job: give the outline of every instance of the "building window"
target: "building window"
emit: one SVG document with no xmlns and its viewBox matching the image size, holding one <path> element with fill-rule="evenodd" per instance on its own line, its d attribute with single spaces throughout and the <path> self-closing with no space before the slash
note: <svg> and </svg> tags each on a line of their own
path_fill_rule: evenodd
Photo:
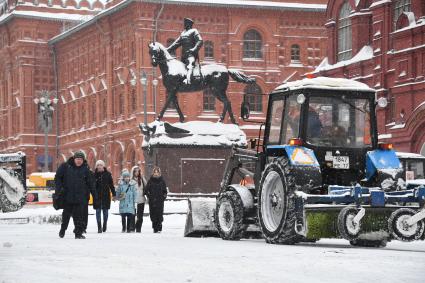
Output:
<svg viewBox="0 0 425 283">
<path fill-rule="evenodd" d="M 243 58 L 249 58 L 260 59 L 263 57 L 262 54 L 262 39 L 260 33 L 255 30 L 249 30 L 244 34 L 243 39 Z"/>
<path fill-rule="evenodd" d="M 295 44 L 291 46 L 291 62 L 300 62 L 300 49 L 299 45 Z"/>
<path fill-rule="evenodd" d="M 349 60 L 352 56 L 352 40 L 351 19 L 349 18 L 351 11 L 351 6 L 348 1 L 345 1 L 341 8 L 339 13 L 338 26 L 338 61 Z"/>
<path fill-rule="evenodd" d="M 176 40 L 174 39 L 171 38 L 167 39 L 167 47 L 168 47 Z M 170 52 L 169 51 L 170 55 L 175 56 L 176 56 L 176 51 L 174 50 Z"/>
<path fill-rule="evenodd" d="M 204 45 L 204 57 L 209 59 L 213 59 L 214 57 L 214 49 L 213 42 L 209 41 L 206 41 Z"/>
<path fill-rule="evenodd" d="M 399 17 L 403 12 L 410 12 L 411 10 L 411 5 L 410 0 L 397 0 L 399 1 L 395 1 L 393 8 L 393 25 L 395 30 L 396 28 L 396 24 Z"/>
<path fill-rule="evenodd" d="M 136 91 L 137 90 L 133 89 L 131 91 L 131 107 L 133 114 L 136 110 L 137 103 L 136 98 Z"/>
<path fill-rule="evenodd" d="M 96 97 L 93 97 L 92 104 L 92 111 L 91 109 L 92 115 L 92 121 L 91 121 L 93 124 L 96 123 L 96 115 L 97 111 L 95 110 L 97 110 L 96 103 Z"/>
<path fill-rule="evenodd" d="M 106 120 L 107 116 L 107 102 L 106 98 L 103 98 L 102 107 L 103 110 L 101 114 L 102 116 L 102 120 Z"/>
<path fill-rule="evenodd" d="M 247 86 L 246 86 L 244 91 L 246 100 L 249 104 L 249 107 L 250 111 L 257 112 L 262 112 L 263 110 L 262 97 L 262 91 L 260 87 L 256 84 L 251 84 Z"/>
<path fill-rule="evenodd" d="M 119 98 L 119 115 L 123 115 L 124 113 L 124 97 L 123 93 L 120 93 Z"/>
<path fill-rule="evenodd" d="M 215 111 L 215 98 L 210 89 L 208 89 L 203 92 L 203 110 L 206 111 Z"/>
</svg>

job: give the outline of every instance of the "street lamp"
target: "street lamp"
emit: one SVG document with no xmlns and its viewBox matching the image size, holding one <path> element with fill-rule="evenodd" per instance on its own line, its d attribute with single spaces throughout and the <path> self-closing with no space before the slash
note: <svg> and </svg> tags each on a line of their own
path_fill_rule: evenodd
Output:
<svg viewBox="0 0 425 283">
<path fill-rule="evenodd" d="M 49 171 L 48 166 L 48 134 L 52 127 L 52 119 L 54 108 L 53 106 L 58 103 L 58 99 L 55 97 L 53 97 L 53 93 L 46 90 L 40 91 L 40 98 L 34 98 L 34 102 L 38 107 L 38 124 L 40 128 L 44 131 L 45 137 L 44 142 L 45 140 L 44 167 L 43 171 L 47 172 Z"/>
<path fill-rule="evenodd" d="M 146 73 L 141 67 L 140 73 L 133 71 L 131 71 L 132 75 L 132 77 L 130 80 L 130 85 L 134 87 L 137 85 L 137 79 L 139 78 L 140 82 L 142 86 L 143 95 L 144 113 L 144 123 L 147 124 L 147 87 L 149 83 L 148 76 L 152 76 L 153 77 L 152 81 L 153 89 L 153 107 L 155 115 L 155 119 L 156 117 L 157 109 L 157 86 L 159 82 L 155 77 L 155 73 Z"/>
</svg>

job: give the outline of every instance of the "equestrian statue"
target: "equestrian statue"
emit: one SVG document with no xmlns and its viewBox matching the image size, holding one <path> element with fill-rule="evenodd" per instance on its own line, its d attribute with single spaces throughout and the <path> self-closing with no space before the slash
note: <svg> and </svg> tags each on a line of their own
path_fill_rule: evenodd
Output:
<svg viewBox="0 0 425 283">
<path fill-rule="evenodd" d="M 213 96 L 223 103 L 223 111 L 220 117 L 220 122 L 224 121 L 227 111 L 232 123 L 236 124 L 232 109 L 231 104 L 226 95 L 230 75 L 235 81 L 248 84 L 255 83 L 255 79 L 247 76 L 240 71 L 228 69 L 222 65 L 214 64 L 200 65 L 198 53 L 202 45 L 202 39 L 197 29 L 192 28 L 193 22 L 190 18 L 184 18 L 184 29 L 180 36 L 167 48 L 160 43 L 154 42 L 149 44 L 149 53 L 151 57 L 151 63 L 154 67 L 159 66 L 163 80 L 163 84 L 166 89 L 167 95 L 166 101 L 157 119 L 161 120 L 170 103 L 173 103 L 178 114 L 180 122 L 184 122 L 184 117 L 179 106 L 177 98 L 177 93 L 184 92 L 195 92 L 210 89 Z M 169 53 L 182 46 L 182 62 L 176 59 Z"/>
</svg>

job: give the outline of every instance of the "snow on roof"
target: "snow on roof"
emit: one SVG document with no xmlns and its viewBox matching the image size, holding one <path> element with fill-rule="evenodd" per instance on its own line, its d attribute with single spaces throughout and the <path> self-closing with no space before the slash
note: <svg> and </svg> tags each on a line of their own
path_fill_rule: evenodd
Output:
<svg viewBox="0 0 425 283">
<path fill-rule="evenodd" d="M 353 57 L 351 59 L 338 62 L 338 63 L 331 65 L 328 64 L 328 59 L 326 58 L 322 61 L 320 65 L 314 70 L 315 74 L 317 72 L 329 70 L 349 65 L 356 63 L 373 58 L 373 49 L 370 45 L 366 45 Z"/>
<path fill-rule="evenodd" d="M 85 21 L 92 18 L 94 16 L 88 15 L 78 14 L 64 13 L 42 12 L 36 11 L 14 10 L 11 12 L 0 16 L 0 24 L 14 16 L 18 16 L 32 18 L 37 18 L 54 20 L 63 21 Z"/>
<path fill-rule="evenodd" d="M 340 78 L 319 77 L 315 78 L 310 78 L 312 79 L 307 78 L 300 80 L 285 83 L 277 87 L 276 90 L 288 88 L 292 90 L 294 89 L 305 88 L 328 89 L 348 90 L 365 91 L 370 91 L 374 92 L 375 91 L 365 84 L 360 82 L 348 79 Z"/>
<path fill-rule="evenodd" d="M 326 4 L 314 4 L 292 3 L 282 3 L 270 1 L 257 1 L 235 0 L 188 0 L 184 1 L 176 0 L 142 0 L 146 2 L 164 4 L 189 5 L 218 6 L 235 7 L 246 8 L 267 9 L 294 10 L 309 11 L 316 12 L 314 11 L 325 12 L 326 10 Z M 122 9 L 133 2 L 141 1 L 139 0 L 124 0 L 103 10 L 90 19 L 62 33 L 51 39 L 51 45 L 61 40 L 87 26 L 93 23 L 100 18 L 112 14 L 121 9 Z"/>
<path fill-rule="evenodd" d="M 410 158 L 425 159 L 425 156 L 421 155 L 421 154 L 405 152 L 396 152 L 397 157 L 402 158 Z"/>
<path fill-rule="evenodd" d="M 215 123 L 207 121 L 194 121 L 183 123 L 177 123 L 165 125 L 165 123 L 163 122 L 156 121 L 149 124 L 149 128 L 154 128 L 154 132 L 149 136 L 145 135 L 142 147 L 146 147 L 154 145 L 173 145 L 196 146 L 209 146 L 230 147 L 234 145 L 242 146 L 246 146 L 246 135 L 237 125 L 231 124 L 224 124 L 219 122 Z M 175 128 L 186 131 L 186 133 L 181 133 L 175 134 L 168 132 L 165 127 L 170 125 Z"/>
<path fill-rule="evenodd" d="M 168 3 L 185 4 L 205 4 L 217 6 L 223 5 L 230 6 L 241 6 L 245 8 L 250 7 L 261 8 L 265 9 L 266 8 L 276 8 L 299 9 L 306 9 L 321 10 L 326 11 L 326 4 L 315 4 L 295 3 L 296 1 L 293 3 L 282 2 L 268 1 L 257 1 L 235 0 L 213 0 L 215 1 L 207 0 L 187 0 L 183 1 L 179 0 L 165 0 L 164 2 Z M 151 0 L 147 2 L 158 2 L 158 0 Z"/>
</svg>

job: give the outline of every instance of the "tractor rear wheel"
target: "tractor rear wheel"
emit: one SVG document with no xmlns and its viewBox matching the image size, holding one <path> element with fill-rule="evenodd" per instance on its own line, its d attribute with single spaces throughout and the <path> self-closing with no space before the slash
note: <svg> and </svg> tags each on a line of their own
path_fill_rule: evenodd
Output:
<svg viewBox="0 0 425 283">
<path fill-rule="evenodd" d="M 215 213 L 215 224 L 218 232 L 221 238 L 225 240 L 237 240 L 241 239 L 247 229 L 247 225 L 243 223 L 243 204 L 241 199 L 238 193 L 234 191 L 227 191 L 219 195 L 217 201 Z"/>
<path fill-rule="evenodd" d="M 281 157 L 276 159 L 266 167 L 262 174 L 258 196 L 258 219 L 263 236 L 267 243 L 278 244 L 293 244 L 300 241 L 301 237 L 295 231 L 296 218 L 295 209 L 295 186 L 293 176 L 289 174 L 289 167 L 287 157 Z"/>
</svg>

